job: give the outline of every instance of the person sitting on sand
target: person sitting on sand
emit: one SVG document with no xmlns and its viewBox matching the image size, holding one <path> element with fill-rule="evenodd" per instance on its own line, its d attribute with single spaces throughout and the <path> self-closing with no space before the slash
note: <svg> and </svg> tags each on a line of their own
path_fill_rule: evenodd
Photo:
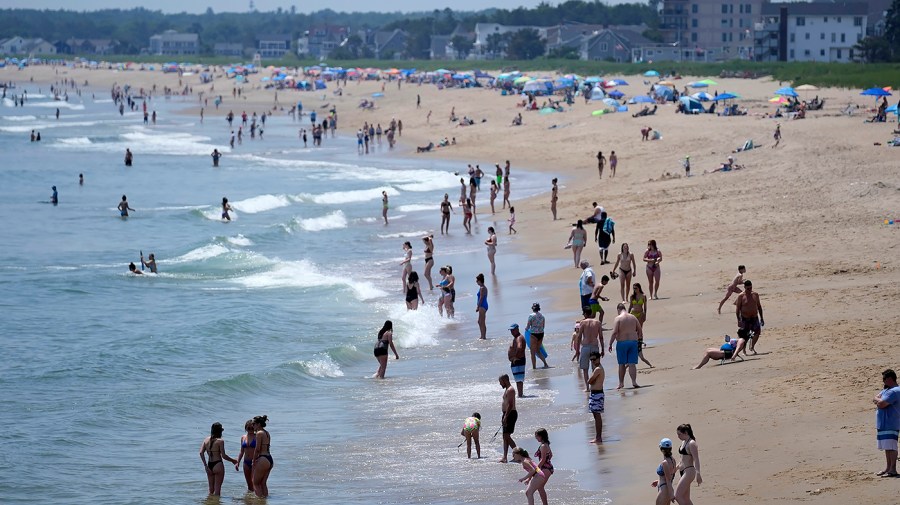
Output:
<svg viewBox="0 0 900 505">
<path fill-rule="evenodd" d="M 736 353 L 735 351 L 737 344 L 730 336 L 726 335 L 725 338 L 725 343 L 718 348 L 712 347 L 706 349 L 704 356 L 699 364 L 692 368 L 695 370 L 702 368 L 710 359 L 721 360 L 727 359 L 732 360 Z"/>
<path fill-rule="evenodd" d="M 720 172 L 728 172 L 734 170 L 739 170 L 743 168 L 743 165 L 739 165 L 735 164 L 733 156 L 728 156 L 727 161 L 722 163 L 720 167 L 712 171 L 711 173 Z"/>
<path fill-rule="evenodd" d="M 521 126 L 522 124 L 522 117 L 521 113 L 518 113 L 516 117 L 512 120 L 512 126 Z"/>
<path fill-rule="evenodd" d="M 433 150 L 435 146 L 433 142 L 430 142 L 427 146 L 423 147 L 417 147 L 417 153 L 429 152 Z"/>
</svg>

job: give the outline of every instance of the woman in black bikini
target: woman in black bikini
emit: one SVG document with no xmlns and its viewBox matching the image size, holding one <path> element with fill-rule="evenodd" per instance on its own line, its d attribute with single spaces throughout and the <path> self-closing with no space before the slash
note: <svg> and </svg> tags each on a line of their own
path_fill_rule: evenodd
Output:
<svg viewBox="0 0 900 505">
<path fill-rule="evenodd" d="M 216 422 L 211 425 L 210 436 L 204 439 L 199 452 L 200 458 L 204 466 L 208 480 L 209 494 L 213 496 L 220 496 L 225 474 L 223 459 L 235 464 L 238 461 L 230 457 L 225 453 L 224 444 L 224 440 L 221 438 L 223 433 L 223 427 L 221 423 Z"/>
<path fill-rule="evenodd" d="M 441 234 L 448 234 L 449 232 L 450 215 L 453 210 L 452 205 L 449 200 L 449 195 L 445 193 L 444 198 L 440 205 L 441 209 L 442 218 L 441 225 Z"/>
<path fill-rule="evenodd" d="M 267 479 L 274 465 L 273 459 L 270 452 L 270 435 L 265 429 L 268 419 L 267 415 L 262 416 L 257 416 L 253 418 L 253 426 L 256 431 L 256 445 L 255 458 L 253 462 L 253 483 L 255 494 L 259 497 L 268 497 Z"/>
<path fill-rule="evenodd" d="M 433 235 L 428 235 L 422 239 L 425 244 L 424 255 L 425 268 L 423 276 L 428 280 L 430 290 L 434 290 L 433 280 L 431 274 L 431 270 L 434 264 L 433 255 L 434 250 Z"/>
<path fill-rule="evenodd" d="M 681 461 L 678 466 L 681 477 L 675 490 L 675 499 L 678 505 L 693 505 L 690 495 L 690 488 L 695 478 L 698 485 L 702 485 L 702 478 L 700 474 L 700 465 L 699 450 L 690 424 L 683 424 L 677 427 L 677 436 L 682 442 L 678 451 L 681 456 Z"/>
<path fill-rule="evenodd" d="M 636 267 L 634 256 L 630 252 L 630 248 L 628 243 L 623 243 L 613 268 L 613 272 L 618 274 L 620 278 L 621 300 L 626 300 L 626 294 L 631 292 L 631 283 Z"/>
<path fill-rule="evenodd" d="M 392 335 L 392 321 L 387 320 L 378 334 L 378 338 L 374 350 L 374 355 L 379 363 L 379 367 L 374 377 L 383 379 L 385 376 L 388 358 L 388 349 L 392 350 L 395 355 L 395 359 L 399 359 L 399 356 L 394 345 Z"/>
</svg>

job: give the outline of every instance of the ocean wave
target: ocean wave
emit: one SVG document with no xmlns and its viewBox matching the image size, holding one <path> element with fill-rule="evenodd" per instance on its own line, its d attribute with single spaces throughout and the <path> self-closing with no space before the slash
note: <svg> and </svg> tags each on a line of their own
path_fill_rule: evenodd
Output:
<svg viewBox="0 0 900 505">
<path fill-rule="evenodd" d="M 299 367 L 301 371 L 313 377 L 323 377 L 332 378 L 343 377 L 344 373 L 341 369 L 339 365 L 326 354 L 318 354 L 313 359 L 292 361 L 289 365 Z"/>
<path fill-rule="evenodd" d="M 210 244 L 192 250 L 180 256 L 163 261 L 166 263 L 178 263 L 197 262 L 223 255 L 231 251 L 222 245 L 214 244 Z"/>
<path fill-rule="evenodd" d="M 226 240 L 229 243 L 237 246 L 246 247 L 254 245 L 253 241 L 247 238 L 241 234 L 236 235 L 238 236 L 231 237 L 227 237 Z"/>
<path fill-rule="evenodd" d="M 389 317 L 395 324 L 394 340 L 398 347 L 407 348 L 416 348 L 437 345 L 439 335 L 451 321 L 440 316 L 435 305 L 420 305 L 418 310 L 413 311 L 407 310 L 405 304 L 392 304 L 388 309 Z"/>
<path fill-rule="evenodd" d="M 403 232 L 388 234 L 379 234 L 378 237 L 383 239 L 400 238 L 410 238 L 423 237 L 432 233 L 428 231 L 414 231 L 412 232 Z"/>
<path fill-rule="evenodd" d="M 82 104 L 78 104 L 62 101 L 57 101 L 35 102 L 26 101 L 26 106 L 42 107 L 47 108 L 57 108 L 75 110 L 84 110 L 85 106 Z"/>
<path fill-rule="evenodd" d="M 1 119 L 8 121 L 26 121 L 37 120 L 37 117 L 32 115 L 25 115 L 23 116 L 0 116 L 0 120 Z"/>
<path fill-rule="evenodd" d="M 77 121 L 75 122 L 49 122 L 33 124 L 0 127 L 0 131 L 11 133 L 24 133 L 33 130 L 41 131 L 41 130 L 62 128 L 77 127 L 86 127 L 98 125 L 102 121 Z"/>
<path fill-rule="evenodd" d="M 15 107 L 15 103 L 9 98 L 3 98 L 2 100 L 2 104 L 6 107 Z"/>
<path fill-rule="evenodd" d="M 317 160 L 285 159 L 271 158 L 254 154 L 235 154 L 230 158 L 252 162 L 269 167 L 310 169 L 311 168 L 326 168 L 330 169 L 339 168 L 360 168 L 355 165 Z"/>
<path fill-rule="evenodd" d="M 347 203 L 362 202 L 380 199 L 384 190 L 389 196 L 395 196 L 400 194 L 394 187 L 387 186 L 375 188 L 360 190 L 328 192 L 320 194 L 311 194 L 305 193 L 294 196 L 297 200 L 322 204 L 338 205 Z"/>
<path fill-rule="evenodd" d="M 58 139 L 52 146 L 62 149 L 88 150 L 99 152 L 123 152 L 125 148 L 130 148 L 138 154 L 144 152 L 165 155 L 205 156 L 210 154 L 213 149 L 225 150 L 224 146 L 209 144 L 210 138 L 183 133 L 153 134 L 145 133 L 141 127 L 133 127 L 131 132 L 121 134 L 114 140 L 101 140 L 83 136 Z M 54 123 L 50 126 L 40 126 L 22 127 L 0 127 L 0 131 L 4 128 L 17 128 L 21 131 L 28 131 L 33 128 L 37 129 L 67 126 L 90 126 L 101 123 L 99 121 L 89 122 Z"/>
<path fill-rule="evenodd" d="M 235 209 L 249 214 L 253 214 L 275 209 L 291 205 L 291 202 L 286 195 L 276 195 L 267 194 L 260 195 L 243 200 L 231 202 L 231 206 Z"/>
<path fill-rule="evenodd" d="M 399 212 L 411 212 L 434 211 L 439 209 L 439 205 L 433 204 L 411 204 L 407 205 L 403 205 L 399 206 L 395 209 Z"/>
<path fill-rule="evenodd" d="M 324 275 L 315 264 L 305 259 L 297 261 L 275 261 L 268 270 L 233 279 L 233 281 L 250 289 L 297 288 L 307 288 L 331 286 L 342 286 L 353 290 L 357 298 L 361 300 L 369 300 L 381 297 L 386 294 L 372 283 L 367 281 L 361 282 L 349 275 Z"/>
<path fill-rule="evenodd" d="M 342 211 L 338 210 L 327 215 L 319 217 L 302 219 L 294 219 L 293 222 L 301 229 L 312 232 L 336 229 L 342 229 L 347 227 L 348 223 L 347 219 Z"/>
</svg>

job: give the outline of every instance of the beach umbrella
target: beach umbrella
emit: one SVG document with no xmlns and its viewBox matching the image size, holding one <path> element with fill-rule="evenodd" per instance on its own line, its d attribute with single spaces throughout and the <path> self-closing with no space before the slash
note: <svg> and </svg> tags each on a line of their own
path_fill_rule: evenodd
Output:
<svg viewBox="0 0 900 505">
<path fill-rule="evenodd" d="M 860 95 L 867 96 L 872 96 L 877 98 L 887 96 L 892 96 L 892 93 L 881 88 L 874 87 L 876 88 L 871 88 L 863 91 Z"/>
<path fill-rule="evenodd" d="M 616 99 L 620 99 L 625 95 L 621 91 L 615 90 L 607 94 L 612 98 Z"/>
<path fill-rule="evenodd" d="M 669 81 L 661 81 L 656 84 L 659 86 L 663 86 L 675 88 L 675 84 Z"/>
<path fill-rule="evenodd" d="M 769 102 L 774 103 L 782 104 L 787 103 L 790 101 L 783 96 L 776 96 L 769 100 Z"/>
<path fill-rule="evenodd" d="M 652 70 L 650 70 L 642 74 L 646 77 L 659 77 L 660 75 L 658 71 Z"/>
<path fill-rule="evenodd" d="M 800 91 L 815 91 L 819 89 L 819 88 L 813 85 L 808 84 L 804 84 L 799 86 L 795 88 L 795 90 Z"/>
<path fill-rule="evenodd" d="M 783 87 L 777 90 L 776 90 L 774 94 L 778 95 L 794 97 L 797 97 L 798 95 L 794 89 L 795 88 L 789 87 Z"/>
<path fill-rule="evenodd" d="M 710 86 L 714 86 L 718 85 L 718 83 L 710 79 L 704 79 L 706 80 L 698 81 L 698 82 L 706 84 Z"/>
<path fill-rule="evenodd" d="M 598 76 L 591 76 L 586 78 L 584 82 L 589 83 L 597 83 L 602 81 L 602 79 Z"/>
<path fill-rule="evenodd" d="M 523 84 L 528 82 L 532 80 L 533 79 L 527 76 L 521 76 L 515 79 L 514 79 L 513 83 L 518 85 L 519 84 Z"/>
<path fill-rule="evenodd" d="M 713 98 L 713 101 L 727 100 L 740 98 L 740 96 L 735 94 L 729 93 L 723 93 Z"/>
<path fill-rule="evenodd" d="M 606 110 L 596 110 L 592 112 L 592 116 L 600 116 L 605 114 L 606 112 Z"/>
<path fill-rule="evenodd" d="M 700 101 L 709 101 L 713 99 L 714 97 L 708 93 L 704 92 L 699 92 L 692 95 L 690 95 L 690 97 Z"/>
<path fill-rule="evenodd" d="M 384 94 L 380 92 L 373 93 L 373 98 L 379 98 L 384 97 Z"/>
<path fill-rule="evenodd" d="M 632 98 L 630 102 L 637 103 L 655 103 L 654 99 L 646 95 L 639 95 Z"/>
<path fill-rule="evenodd" d="M 611 107 L 617 107 L 620 105 L 619 104 L 615 99 L 611 98 L 605 98 L 601 101 L 605 104 Z"/>
<path fill-rule="evenodd" d="M 704 88 L 709 86 L 710 85 L 706 83 L 697 81 L 699 82 L 694 82 L 688 84 L 692 88 Z"/>
</svg>

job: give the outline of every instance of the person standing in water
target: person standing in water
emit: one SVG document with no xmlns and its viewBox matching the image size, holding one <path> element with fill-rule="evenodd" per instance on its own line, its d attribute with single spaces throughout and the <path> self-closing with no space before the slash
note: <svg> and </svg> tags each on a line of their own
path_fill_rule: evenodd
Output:
<svg viewBox="0 0 900 505">
<path fill-rule="evenodd" d="M 125 166 L 130 167 L 132 166 L 133 160 L 133 155 L 129 148 L 126 148 L 126 151 L 124 160 Z"/>
<path fill-rule="evenodd" d="M 495 276 L 495 257 L 498 240 L 495 231 L 494 227 L 488 227 L 488 231 L 489 237 L 484 243 L 487 248 L 487 254 L 489 261 L 491 265 L 491 274 Z"/>
<path fill-rule="evenodd" d="M 533 312 L 528 317 L 525 332 L 530 335 L 530 349 L 532 368 L 536 370 L 536 355 L 543 363 L 543 368 L 549 368 L 549 366 L 540 350 L 544 336 L 545 324 L 545 318 L 541 313 L 541 308 L 539 303 L 533 303 L 531 308 Z"/>
<path fill-rule="evenodd" d="M 213 149 L 215 150 L 211 153 L 211 155 L 213 162 L 213 167 L 219 167 L 219 161 L 222 155 L 221 154 L 217 149 Z"/>
<path fill-rule="evenodd" d="M 440 205 L 442 217 L 441 226 L 441 234 L 449 234 L 450 215 L 453 210 L 452 205 L 449 200 L 449 195 L 445 192 L 444 199 Z"/>
<path fill-rule="evenodd" d="M 389 207 L 388 198 L 386 191 L 381 192 L 383 196 L 382 200 L 383 206 L 382 214 L 385 225 L 388 225 L 388 218 L 387 216 Z"/>
<path fill-rule="evenodd" d="M 379 331 L 377 341 L 374 350 L 374 355 L 379 363 L 379 367 L 373 378 L 384 379 L 386 371 L 388 359 L 388 350 L 390 349 L 395 355 L 395 359 L 399 360 L 399 356 L 394 345 L 392 329 L 393 331 L 392 321 L 387 320 Z"/>
<path fill-rule="evenodd" d="M 433 280 L 431 274 L 431 270 L 434 264 L 433 254 L 434 250 L 433 235 L 428 235 L 422 239 L 425 245 L 424 252 L 424 260 L 425 264 L 424 277 L 429 281 L 429 289 L 433 291 L 434 287 Z"/>
<path fill-rule="evenodd" d="M 553 177 L 552 181 L 551 200 L 550 205 L 550 209 L 553 216 L 553 221 L 557 220 L 557 213 L 558 191 L 558 179 Z"/>
<path fill-rule="evenodd" d="M 591 351 L 588 357 L 590 364 L 594 367 L 591 375 L 587 382 L 587 386 L 589 393 L 589 400 L 588 407 L 595 421 L 595 438 L 589 442 L 595 444 L 602 444 L 602 415 L 605 410 L 605 395 L 603 389 L 603 383 L 605 379 L 605 370 L 602 365 L 601 360 L 603 355 L 602 346 L 602 333 L 601 335 L 600 352 L 595 351 Z"/>
<path fill-rule="evenodd" d="M 80 173 L 79 176 L 79 185 L 82 186 L 83 186 L 84 182 L 84 178 L 83 173 Z"/>
<path fill-rule="evenodd" d="M 410 241 L 404 242 L 402 247 L 404 251 L 404 259 L 399 263 L 402 269 L 401 276 L 403 292 L 407 292 L 408 287 L 407 283 L 408 277 L 412 270 L 412 249 Z"/>
<path fill-rule="evenodd" d="M 483 273 L 479 273 L 476 277 L 476 282 L 479 288 L 477 294 L 476 312 L 478 315 L 478 324 L 480 332 L 480 339 L 486 339 L 486 313 L 488 309 L 488 300 L 487 302 L 488 291 L 485 285 L 485 278 Z"/>
<path fill-rule="evenodd" d="M 58 205 L 58 195 L 57 188 L 56 186 L 52 186 L 52 194 L 50 198 L 50 203 L 54 205 Z"/>
<path fill-rule="evenodd" d="M 142 266 L 149 268 L 152 273 L 157 274 L 157 265 L 154 254 L 150 253 L 146 262 L 144 259 L 143 254 L 141 254 L 140 259 Z"/>
<path fill-rule="evenodd" d="M 253 417 L 254 428 L 256 431 L 256 439 L 257 445 L 255 453 L 255 458 L 253 462 L 253 481 L 255 494 L 259 497 L 268 497 L 267 481 L 274 464 L 270 451 L 270 444 L 271 438 L 269 433 L 265 429 L 268 419 L 267 415 Z"/>
<path fill-rule="evenodd" d="M 424 305 L 424 300 L 421 289 L 419 285 L 419 278 L 417 272 L 413 271 L 409 273 L 407 279 L 406 302 L 407 310 L 417 310 L 420 302 Z"/>
<path fill-rule="evenodd" d="M 122 195 L 122 198 L 120 202 L 117 207 L 120 213 L 120 217 L 125 218 L 129 216 L 128 211 L 134 211 L 134 209 L 129 206 L 126 195 Z"/>
<path fill-rule="evenodd" d="M 222 208 L 221 219 L 228 221 L 232 221 L 229 213 L 232 209 L 228 201 L 227 197 L 223 197 L 222 202 Z"/>
<path fill-rule="evenodd" d="M 503 390 L 501 406 L 502 411 L 501 422 L 503 441 L 503 456 L 499 463 L 507 463 L 509 450 L 517 447 L 515 442 L 512 438 L 518 417 L 516 409 L 516 390 L 511 386 L 509 375 L 504 374 L 499 377 L 499 384 Z"/>
<path fill-rule="evenodd" d="M 252 466 L 255 455 L 256 441 L 256 436 L 252 418 L 245 423 L 245 433 L 241 438 L 241 449 L 234 469 L 239 470 L 241 461 L 243 461 L 243 471 L 249 493 L 254 491 L 252 475 Z"/>
<path fill-rule="evenodd" d="M 205 439 L 201 445 L 199 453 L 200 458 L 204 466 L 208 481 L 209 494 L 213 496 L 220 496 L 225 474 L 223 459 L 235 464 L 238 462 L 225 453 L 224 442 L 222 438 L 223 430 L 223 425 L 217 422 L 212 424 L 210 436 Z"/>
<path fill-rule="evenodd" d="M 464 424 L 460 434 L 465 438 L 465 440 L 467 451 L 467 458 L 471 458 L 472 441 L 474 441 L 477 457 L 479 460 L 481 457 L 479 435 L 481 424 L 481 417 L 480 413 L 476 412 L 464 420 Z"/>
</svg>

